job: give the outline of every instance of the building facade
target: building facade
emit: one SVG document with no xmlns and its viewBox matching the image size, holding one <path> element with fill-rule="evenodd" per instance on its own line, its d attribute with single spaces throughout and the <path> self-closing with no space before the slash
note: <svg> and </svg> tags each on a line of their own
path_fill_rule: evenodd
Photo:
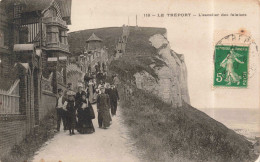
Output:
<svg viewBox="0 0 260 162">
<path fill-rule="evenodd" d="M 67 39 L 67 35 L 68 27 L 71 23 L 71 0 L 2 0 L 0 3 L 0 89 L 0 156 L 8 152 L 13 145 L 18 143 L 31 131 L 38 126 L 40 122 L 50 109 L 55 108 L 57 88 L 61 88 L 65 89 L 67 81 L 67 59 L 70 55 Z"/>
</svg>

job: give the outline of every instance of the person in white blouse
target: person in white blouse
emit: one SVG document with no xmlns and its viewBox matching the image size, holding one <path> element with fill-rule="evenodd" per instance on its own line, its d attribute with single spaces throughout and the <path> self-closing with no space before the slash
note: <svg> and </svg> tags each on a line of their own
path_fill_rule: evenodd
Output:
<svg viewBox="0 0 260 162">
<path fill-rule="evenodd" d="M 65 110 L 66 104 L 66 99 L 63 95 L 63 91 L 62 89 L 58 89 L 58 95 L 56 104 L 57 116 L 57 131 L 60 131 L 60 127 L 61 121 L 62 120 L 64 128 L 64 131 L 67 130 L 66 117 L 66 108 Z"/>
</svg>

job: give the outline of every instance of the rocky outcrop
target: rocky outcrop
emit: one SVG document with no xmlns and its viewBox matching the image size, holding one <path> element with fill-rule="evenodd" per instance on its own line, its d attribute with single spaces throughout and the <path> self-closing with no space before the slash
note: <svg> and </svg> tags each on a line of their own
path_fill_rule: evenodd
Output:
<svg viewBox="0 0 260 162">
<path fill-rule="evenodd" d="M 152 46 L 157 49 L 157 54 L 158 54 L 157 58 L 166 63 L 161 67 L 153 67 L 153 65 L 150 65 L 158 76 L 158 80 L 145 71 L 137 72 L 135 75 L 137 88 L 146 90 L 156 95 L 166 102 L 171 104 L 175 107 L 179 107 L 182 106 L 182 100 L 189 104 L 190 100 L 188 91 L 187 76 L 187 69 L 185 63 L 183 54 L 178 54 L 172 50 L 171 50 L 169 42 L 165 36 L 161 34 L 156 34 L 151 36 L 149 40 Z"/>
</svg>

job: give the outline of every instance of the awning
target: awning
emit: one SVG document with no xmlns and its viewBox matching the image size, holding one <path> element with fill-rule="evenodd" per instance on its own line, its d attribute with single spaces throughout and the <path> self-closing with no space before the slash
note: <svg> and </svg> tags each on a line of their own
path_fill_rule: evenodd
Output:
<svg viewBox="0 0 260 162">
<path fill-rule="evenodd" d="M 14 52 L 29 51 L 34 51 L 35 47 L 34 49 L 34 44 L 15 44 L 13 50 Z"/>
</svg>

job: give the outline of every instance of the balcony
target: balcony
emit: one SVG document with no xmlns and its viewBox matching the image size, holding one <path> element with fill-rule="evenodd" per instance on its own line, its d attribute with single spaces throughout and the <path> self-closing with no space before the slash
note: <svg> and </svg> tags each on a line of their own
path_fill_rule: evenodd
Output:
<svg viewBox="0 0 260 162">
<path fill-rule="evenodd" d="M 69 52 L 69 45 L 58 42 L 50 42 L 46 44 L 47 51 L 48 50 L 57 50 L 67 52 Z"/>
<path fill-rule="evenodd" d="M 56 25 L 61 27 L 67 29 L 67 25 L 66 22 L 61 19 L 57 17 L 44 17 L 43 19 L 43 23 L 45 23 L 47 25 Z"/>
</svg>

